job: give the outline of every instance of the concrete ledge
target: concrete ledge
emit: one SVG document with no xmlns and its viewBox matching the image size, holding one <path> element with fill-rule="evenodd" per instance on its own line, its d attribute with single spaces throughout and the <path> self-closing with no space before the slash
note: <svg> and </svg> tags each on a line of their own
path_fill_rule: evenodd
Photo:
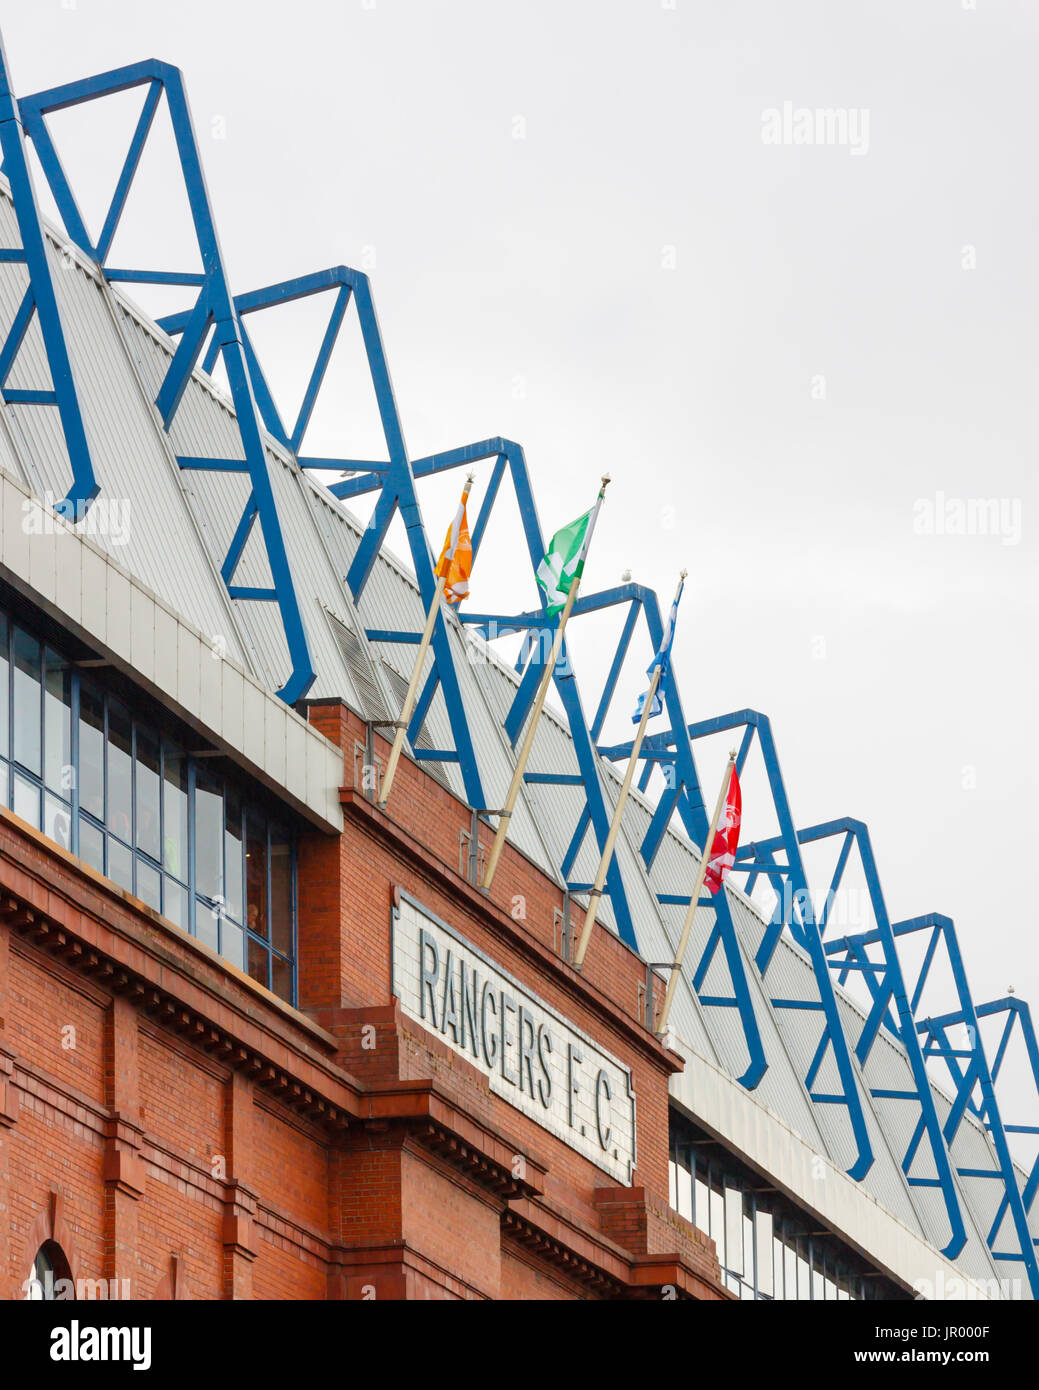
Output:
<svg viewBox="0 0 1039 1390">
<path fill-rule="evenodd" d="M 219 655 L 206 638 L 86 537 L 79 534 L 10 475 L 0 472 L 0 575 L 32 603 L 173 712 L 200 735 L 320 829 L 339 832 L 344 824 L 338 794 L 343 780 L 343 753 L 275 695 L 226 657 Z"/>
<path fill-rule="evenodd" d="M 874 1265 L 907 1290 L 920 1290 L 925 1297 L 956 1299 L 987 1299 L 1000 1297 L 999 1282 L 973 1279 L 911 1230 L 852 1179 L 818 1153 L 773 1112 L 759 1103 L 738 1083 L 679 1039 L 675 1039 L 674 1048 L 687 1062 L 684 1071 L 670 1077 L 670 1097 L 699 1124 L 725 1142 L 752 1167 L 768 1176 L 770 1183 L 811 1212 Z M 823 1176 L 817 1176 L 820 1164 L 824 1165 Z"/>
</svg>

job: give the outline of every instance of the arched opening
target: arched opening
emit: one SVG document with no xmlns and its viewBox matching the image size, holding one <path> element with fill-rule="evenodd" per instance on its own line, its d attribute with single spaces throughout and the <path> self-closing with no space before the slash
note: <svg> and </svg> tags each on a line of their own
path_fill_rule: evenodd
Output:
<svg viewBox="0 0 1039 1390">
<path fill-rule="evenodd" d="M 38 1249 L 25 1286 L 27 1301 L 50 1301 L 75 1299 L 75 1289 L 69 1262 L 60 1245 L 52 1240 L 46 1240 Z"/>
</svg>

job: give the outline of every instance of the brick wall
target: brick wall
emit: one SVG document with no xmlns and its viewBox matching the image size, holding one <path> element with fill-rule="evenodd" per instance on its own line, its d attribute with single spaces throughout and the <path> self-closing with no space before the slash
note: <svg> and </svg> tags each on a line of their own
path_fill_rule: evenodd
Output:
<svg viewBox="0 0 1039 1390">
<path fill-rule="evenodd" d="M 552 921 L 560 890 L 521 856 L 507 849 L 490 901 L 459 875 L 459 832 L 470 824 L 466 808 L 407 759 L 402 762 L 389 816 L 352 790 L 353 744 L 364 728 L 342 705 L 312 706 L 311 720 L 344 749 L 344 832 L 339 838 L 305 832 L 300 840 L 300 1012 L 293 1011 L 8 813 L 0 810 L 0 1297 L 18 1298 L 40 1242 L 57 1238 L 79 1278 L 117 1280 L 116 1292 L 136 1298 L 619 1298 L 649 1296 L 667 1282 L 689 1297 L 723 1297 L 712 1245 L 667 1208 L 667 1078 L 677 1061 L 647 1033 L 638 1016 L 642 963 L 608 932 L 597 930 L 584 977 L 560 960 Z M 492 1092 L 478 1070 L 401 1013 L 390 993 L 390 924 L 395 892 L 403 888 L 632 1070 L 638 1105 L 638 1168 L 632 1188 L 611 1187 L 603 1172 Z"/>
</svg>

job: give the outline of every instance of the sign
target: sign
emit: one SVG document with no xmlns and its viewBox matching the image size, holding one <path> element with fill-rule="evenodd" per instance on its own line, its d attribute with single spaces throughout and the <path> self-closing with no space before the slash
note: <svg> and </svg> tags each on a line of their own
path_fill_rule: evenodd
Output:
<svg viewBox="0 0 1039 1390">
<path fill-rule="evenodd" d="M 493 1092 L 609 1174 L 617 1182 L 629 1184 L 635 1161 L 635 1098 L 628 1069 L 453 930 L 402 892 L 399 909 L 394 909 L 392 927 L 392 988 L 404 1013 L 438 1037 L 486 1075 Z"/>
</svg>

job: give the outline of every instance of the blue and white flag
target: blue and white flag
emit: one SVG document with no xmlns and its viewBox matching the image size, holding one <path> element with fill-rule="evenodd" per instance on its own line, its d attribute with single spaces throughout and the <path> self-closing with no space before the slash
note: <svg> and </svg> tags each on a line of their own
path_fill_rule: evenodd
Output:
<svg viewBox="0 0 1039 1390">
<path fill-rule="evenodd" d="M 663 712 L 663 696 L 664 684 L 668 677 L 671 645 L 673 641 L 679 603 L 684 587 L 684 575 L 683 575 L 664 626 L 661 644 L 649 666 L 646 673 L 651 681 L 654 673 L 659 666 L 660 676 L 649 717 L 654 717 Z M 649 693 L 648 689 L 639 696 L 635 711 L 632 716 L 632 722 L 638 724 L 641 720 L 646 698 Z"/>
</svg>

